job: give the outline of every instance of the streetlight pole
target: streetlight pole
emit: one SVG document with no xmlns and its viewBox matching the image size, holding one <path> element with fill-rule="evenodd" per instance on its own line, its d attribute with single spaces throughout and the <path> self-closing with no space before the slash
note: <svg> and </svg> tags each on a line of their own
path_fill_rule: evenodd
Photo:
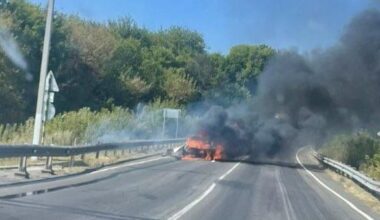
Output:
<svg viewBox="0 0 380 220">
<path fill-rule="evenodd" d="M 46 24 L 44 40 L 42 57 L 39 83 L 38 94 L 36 112 L 35 118 L 33 138 L 33 144 L 37 145 L 41 143 L 41 133 L 42 129 L 43 117 L 45 111 L 44 106 L 44 99 L 46 79 L 47 72 L 48 68 L 49 52 L 50 47 L 51 29 L 53 14 L 54 4 L 54 0 L 48 0 L 48 7 Z"/>
<path fill-rule="evenodd" d="M 33 140 L 32 144 L 37 145 L 41 143 L 41 135 L 43 119 L 43 115 L 45 111 L 44 103 L 45 85 L 46 78 L 48 66 L 50 43 L 52 24 L 54 5 L 54 0 L 48 0 L 47 14 L 45 31 L 43 47 L 40 75 L 38 91 L 37 104 L 35 118 L 34 127 Z M 26 168 L 26 157 L 22 157 L 20 163 L 19 171 L 27 175 Z"/>
</svg>

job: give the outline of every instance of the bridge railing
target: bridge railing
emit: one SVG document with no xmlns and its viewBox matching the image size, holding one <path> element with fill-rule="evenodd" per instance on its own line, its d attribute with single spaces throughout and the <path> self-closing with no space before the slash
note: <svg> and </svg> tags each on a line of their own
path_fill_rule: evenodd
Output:
<svg viewBox="0 0 380 220">
<path fill-rule="evenodd" d="M 315 153 L 315 157 L 321 162 L 325 165 L 333 169 L 339 173 L 351 179 L 360 185 L 369 192 L 376 196 L 376 197 L 380 198 L 380 181 L 376 181 L 373 179 L 360 172 L 354 168 L 350 166 L 335 160 L 329 158 L 317 153 Z"/>
<path fill-rule="evenodd" d="M 29 177 L 29 173 L 27 172 L 27 168 L 26 157 L 47 157 L 46 166 L 44 171 L 47 172 L 53 173 L 52 166 L 52 157 L 71 157 L 72 161 L 73 156 L 80 155 L 84 158 L 84 155 L 90 153 L 96 153 L 94 157 L 98 158 L 101 151 L 106 152 L 112 150 L 116 151 L 117 150 L 135 149 L 140 150 L 163 149 L 172 148 L 179 145 L 184 143 L 185 139 L 173 139 L 151 140 L 137 140 L 133 141 L 109 143 L 105 143 L 86 145 L 71 146 L 43 145 L 29 145 L 25 144 L 21 145 L 0 145 L 0 158 L 21 157 L 19 168 L 17 175 L 21 175 Z"/>
</svg>

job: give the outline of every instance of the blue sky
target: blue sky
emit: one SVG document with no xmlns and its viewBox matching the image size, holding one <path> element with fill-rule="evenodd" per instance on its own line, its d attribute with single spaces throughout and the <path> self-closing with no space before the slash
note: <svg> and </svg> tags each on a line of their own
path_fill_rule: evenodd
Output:
<svg viewBox="0 0 380 220">
<path fill-rule="evenodd" d="M 199 32 L 204 37 L 209 51 L 227 53 L 232 46 L 239 44 L 266 44 L 278 49 L 297 49 L 301 51 L 307 51 L 317 48 L 325 48 L 335 43 L 352 17 L 364 10 L 370 8 L 380 8 L 380 1 L 374 0 L 56 0 L 55 9 L 61 12 L 78 15 L 84 18 L 101 22 L 125 16 L 131 17 L 140 25 L 152 30 L 157 30 L 175 25 L 185 27 Z M 28 0 L 44 6 L 48 0 Z"/>
</svg>

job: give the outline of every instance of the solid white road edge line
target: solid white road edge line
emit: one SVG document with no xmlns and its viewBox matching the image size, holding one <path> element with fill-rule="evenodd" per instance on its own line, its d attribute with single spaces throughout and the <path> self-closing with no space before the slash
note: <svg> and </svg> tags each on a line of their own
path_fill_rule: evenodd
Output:
<svg viewBox="0 0 380 220">
<path fill-rule="evenodd" d="M 354 210 L 357 212 L 366 219 L 369 220 L 374 220 L 373 218 L 361 210 L 352 203 L 342 196 L 329 187 L 318 178 L 310 171 L 306 168 L 300 160 L 298 156 L 299 152 L 305 148 L 303 147 L 298 150 L 296 154 L 296 159 L 297 161 L 306 172 L 317 182 L 323 187 L 329 191 L 334 195 L 343 201 Z"/>
<path fill-rule="evenodd" d="M 191 203 L 187 205 L 182 209 L 170 217 L 169 216 L 168 220 L 176 220 L 180 218 L 205 198 L 213 191 L 216 186 L 216 184 L 215 182 L 211 184 L 203 194 L 191 202 Z M 226 177 L 235 169 L 240 165 L 240 162 L 239 162 L 236 164 L 231 168 L 224 174 L 218 178 L 219 181 L 222 180 Z"/>
</svg>

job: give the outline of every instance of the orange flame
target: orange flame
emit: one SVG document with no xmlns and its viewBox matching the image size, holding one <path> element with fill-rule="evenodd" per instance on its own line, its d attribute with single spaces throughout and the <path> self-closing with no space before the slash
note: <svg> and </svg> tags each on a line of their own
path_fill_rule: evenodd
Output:
<svg viewBox="0 0 380 220">
<path fill-rule="evenodd" d="M 216 146 L 214 157 L 214 160 L 222 160 L 223 158 L 223 146 L 219 144 Z"/>
<path fill-rule="evenodd" d="M 223 146 L 220 144 L 215 144 L 209 143 L 209 142 L 204 136 L 202 137 L 192 137 L 187 139 L 186 144 L 187 153 L 183 155 L 182 159 L 185 160 L 194 160 L 198 159 L 211 160 L 222 160 L 223 158 Z"/>
<path fill-rule="evenodd" d="M 202 150 L 206 150 L 210 149 L 210 144 L 199 138 L 188 138 L 186 142 L 186 146 L 188 146 L 190 148 Z"/>
</svg>

